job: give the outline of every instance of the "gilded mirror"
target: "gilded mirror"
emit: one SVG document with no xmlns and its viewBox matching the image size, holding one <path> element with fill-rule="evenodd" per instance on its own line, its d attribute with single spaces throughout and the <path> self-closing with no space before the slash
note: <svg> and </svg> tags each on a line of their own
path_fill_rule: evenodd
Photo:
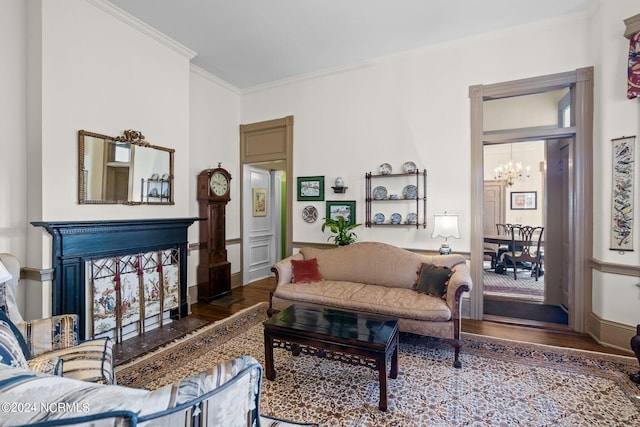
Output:
<svg viewBox="0 0 640 427">
<path fill-rule="evenodd" d="M 125 130 L 123 136 L 114 137 L 86 131 L 81 129 L 78 133 L 79 147 L 79 177 L 78 198 L 79 204 L 174 204 L 173 186 L 174 174 L 174 149 L 156 146 L 147 142 L 141 132 L 133 130 Z"/>
</svg>

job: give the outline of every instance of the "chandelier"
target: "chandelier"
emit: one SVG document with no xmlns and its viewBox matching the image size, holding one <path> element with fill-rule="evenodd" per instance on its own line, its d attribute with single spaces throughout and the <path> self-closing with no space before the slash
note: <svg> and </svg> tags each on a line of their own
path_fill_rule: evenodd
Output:
<svg viewBox="0 0 640 427">
<path fill-rule="evenodd" d="M 511 186 L 517 181 L 523 181 L 523 175 L 528 178 L 530 175 L 530 167 L 523 168 L 522 162 L 513 163 L 512 156 L 513 144 L 511 144 L 511 153 L 509 162 L 505 165 L 502 164 L 494 169 L 494 179 L 504 181 L 507 186 Z"/>
</svg>

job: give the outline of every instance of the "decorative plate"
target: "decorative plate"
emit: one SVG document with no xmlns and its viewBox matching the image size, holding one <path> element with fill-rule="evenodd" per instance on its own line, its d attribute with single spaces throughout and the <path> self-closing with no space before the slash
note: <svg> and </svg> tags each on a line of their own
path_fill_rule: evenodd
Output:
<svg viewBox="0 0 640 427">
<path fill-rule="evenodd" d="M 158 189 L 156 188 L 152 188 L 149 193 L 149 196 L 152 197 L 158 197 Z"/>
<path fill-rule="evenodd" d="M 415 163 L 411 161 L 407 161 L 402 165 L 402 169 L 404 173 L 415 173 L 417 169 L 417 167 Z"/>
<path fill-rule="evenodd" d="M 388 175 L 392 173 L 392 166 L 388 163 L 382 163 L 379 167 L 379 173 L 382 175 Z"/>
<path fill-rule="evenodd" d="M 312 223 L 316 221 L 318 216 L 318 212 L 316 208 L 310 205 L 305 207 L 304 208 L 302 212 L 302 217 L 304 221 L 308 223 Z"/>
<path fill-rule="evenodd" d="M 164 189 L 162 193 L 162 197 L 169 197 L 169 189 L 167 188 L 165 189 Z"/>
<path fill-rule="evenodd" d="M 374 199 L 377 200 L 382 200 L 387 198 L 387 189 L 383 186 L 378 186 L 373 189 L 373 190 L 372 194 Z"/>
<path fill-rule="evenodd" d="M 391 216 L 391 223 L 394 224 L 400 224 L 402 220 L 402 218 L 401 214 L 397 213 L 393 213 Z"/>
<path fill-rule="evenodd" d="M 159 180 L 159 175 L 157 173 L 153 173 L 155 174 L 152 174 L 150 179 L 151 181 L 155 181 Z"/>
<path fill-rule="evenodd" d="M 385 216 L 381 213 L 376 213 L 374 216 L 374 220 L 375 224 L 383 224 L 385 219 Z"/>
<path fill-rule="evenodd" d="M 404 187 L 403 192 L 403 197 L 406 199 L 416 199 L 417 197 L 417 187 L 414 185 L 408 185 Z"/>
<path fill-rule="evenodd" d="M 417 214 L 415 213 L 409 213 L 407 217 L 407 223 L 410 224 L 416 224 L 417 222 Z"/>
</svg>

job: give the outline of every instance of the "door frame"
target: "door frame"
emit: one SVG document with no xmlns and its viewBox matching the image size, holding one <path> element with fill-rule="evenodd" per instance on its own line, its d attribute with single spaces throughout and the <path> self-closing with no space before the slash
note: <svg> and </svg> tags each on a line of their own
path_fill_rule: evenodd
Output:
<svg viewBox="0 0 640 427">
<path fill-rule="evenodd" d="M 591 295 L 592 284 L 589 263 L 593 250 L 593 184 L 591 176 L 593 161 L 593 67 L 587 67 L 568 72 L 487 85 L 475 85 L 469 87 L 470 106 L 471 156 L 471 211 L 480 213 L 471 217 L 471 274 L 474 285 L 469 298 L 469 316 L 473 319 L 483 319 L 483 284 L 482 280 L 483 240 L 483 199 L 484 195 L 483 148 L 485 143 L 502 143 L 555 138 L 574 137 L 575 145 L 569 168 L 569 177 L 571 190 L 569 228 L 571 232 L 571 266 L 569 274 L 570 283 L 579 285 L 571 286 L 569 314 L 569 326 L 574 330 L 581 333 L 585 332 L 592 306 Z M 545 92 L 571 87 L 572 105 L 572 126 L 564 128 L 529 128 L 497 133 L 485 133 L 483 129 L 483 101 Z"/>
<path fill-rule="evenodd" d="M 285 197 L 286 201 L 285 218 L 285 250 L 287 255 L 292 254 L 293 248 L 292 240 L 293 228 L 292 198 L 295 193 L 293 185 L 293 134 L 294 116 L 287 116 L 282 118 L 248 124 L 240 125 L 240 182 L 244 182 L 244 165 L 283 161 L 285 162 Z M 243 215 L 240 215 L 241 245 L 240 251 L 243 253 L 246 237 L 243 233 L 244 228 Z M 241 283 L 244 283 L 244 267 L 241 255 L 240 267 Z M 240 202 L 240 212 L 243 212 L 242 200 L 243 198 L 241 193 Z M 243 194 L 246 188 L 241 188 Z"/>
</svg>

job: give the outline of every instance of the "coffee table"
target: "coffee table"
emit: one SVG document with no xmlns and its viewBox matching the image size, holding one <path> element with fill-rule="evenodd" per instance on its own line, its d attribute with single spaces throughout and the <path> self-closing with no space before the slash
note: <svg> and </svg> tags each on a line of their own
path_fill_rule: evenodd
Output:
<svg viewBox="0 0 640 427">
<path fill-rule="evenodd" d="M 323 307 L 295 304 L 275 314 L 264 322 L 265 374 L 267 379 L 274 380 L 276 376 L 273 353 L 273 348 L 283 348 L 296 356 L 302 354 L 313 355 L 350 364 L 369 367 L 378 371 L 380 393 L 379 410 L 387 411 L 387 362 L 391 361 L 389 377 L 393 379 L 397 378 L 398 368 L 398 330 L 397 319 L 389 317 L 353 311 L 346 311 Z"/>
</svg>

